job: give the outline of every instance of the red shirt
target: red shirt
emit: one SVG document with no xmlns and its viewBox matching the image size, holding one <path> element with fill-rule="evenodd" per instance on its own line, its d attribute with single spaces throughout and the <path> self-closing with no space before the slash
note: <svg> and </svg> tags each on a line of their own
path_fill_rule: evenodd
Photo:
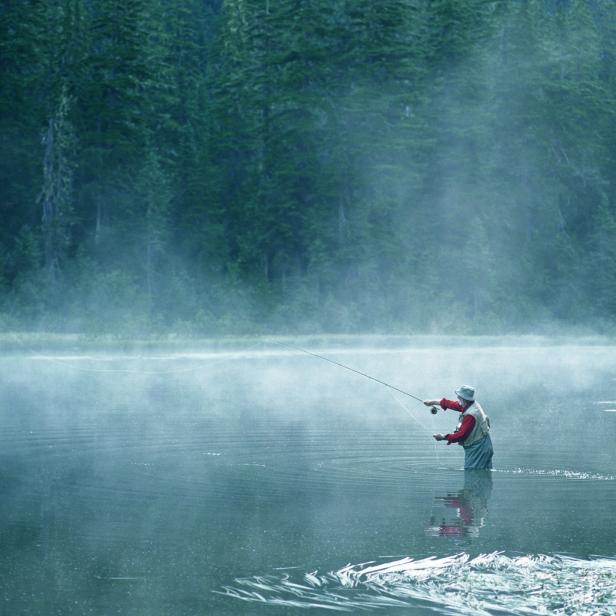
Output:
<svg viewBox="0 0 616 616">
<path fill-rule="evenodd" d="M 470 415 L 466 415 L 462 418 L 462 422 L 459 428 L 453 433 L 445 435 L 448 441 L 448 445 L 452 443 L 464 441 L 469 436 L 475 425 L 475 419 Z M 443 410 L 448 409 L 454 410 L 462 413 L 465 409 L 460 403 L 443 398 L 440 402 L 440 405 Z"/>
</svg>

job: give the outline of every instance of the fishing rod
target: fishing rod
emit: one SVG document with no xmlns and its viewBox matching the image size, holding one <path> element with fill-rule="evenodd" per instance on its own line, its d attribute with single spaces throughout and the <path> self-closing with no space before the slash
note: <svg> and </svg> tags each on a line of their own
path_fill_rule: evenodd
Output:
<svg viewBox="0 0 616 616">
<path fill-rule="evenodd" d="M 367 378 L 420 402 L 423 403 L 423 400 L 413 394 L 403 390 L 379 379 L 341 363 L 326 357 L 296 346 L 288 345 L 277 341 L 273 341 L 274 343 L 287 348 L 299 351 L 312 356 L 318 358 Z M 431 414 L 436 414 L 438 411 L 435 405 L 430 408 Z"/>
</svg>

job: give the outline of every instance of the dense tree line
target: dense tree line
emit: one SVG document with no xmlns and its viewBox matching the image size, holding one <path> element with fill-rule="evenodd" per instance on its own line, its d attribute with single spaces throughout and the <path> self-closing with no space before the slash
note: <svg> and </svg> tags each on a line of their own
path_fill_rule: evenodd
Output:
<svg viewBox="0 0 616 616">
<path fill-rule="evenodd" d="M 144 332 L 373 331 L 465 331 L 526 330 L 551 322 L 608 328 L 616 324 L 616 10 L 611 0 L 143 0 L 0 0 L 0 326 L 86 331 Z"/>
</svg>

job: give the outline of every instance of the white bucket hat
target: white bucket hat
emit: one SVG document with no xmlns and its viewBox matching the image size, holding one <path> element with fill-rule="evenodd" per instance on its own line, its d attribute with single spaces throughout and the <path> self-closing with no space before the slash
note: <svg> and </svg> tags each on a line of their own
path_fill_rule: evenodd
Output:
<svg viewBox="0 0 616 616">
<path fill-rule="evenodd" d="M 459 386 L 459 388 L 455 390 L 455 393 L 458 397 L 470 402 L 475 401 L 475 388 L 471 386 L 465 385 Z"/>
</svg>

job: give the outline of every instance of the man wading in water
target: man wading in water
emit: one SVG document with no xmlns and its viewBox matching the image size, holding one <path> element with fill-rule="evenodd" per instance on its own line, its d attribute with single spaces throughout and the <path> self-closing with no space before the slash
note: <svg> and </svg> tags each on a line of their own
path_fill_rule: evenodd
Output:
<svg viewBox="0 0 616 616">
<path fill-rule="evenodd" d="M 475 400 L 475 388 L 464 385 L 455 391 L 458 402 L 446 399 L 438 400 L 425 400 L 424 405 L 431 406 L 439 404 L 443 410 L 450 409 L 462 413 L 459 424 L 454 432 L 446 435 L 440 434 L 433 435 L 437 441 L 448 440 L 448 445 L 456 442 L 464 446 L 465 456 L 464 470 L 479 469 L 492 469 L 493 448 L 489 433 L 490 427 L 490 421 L 481 407 Z"/>
</svg>

